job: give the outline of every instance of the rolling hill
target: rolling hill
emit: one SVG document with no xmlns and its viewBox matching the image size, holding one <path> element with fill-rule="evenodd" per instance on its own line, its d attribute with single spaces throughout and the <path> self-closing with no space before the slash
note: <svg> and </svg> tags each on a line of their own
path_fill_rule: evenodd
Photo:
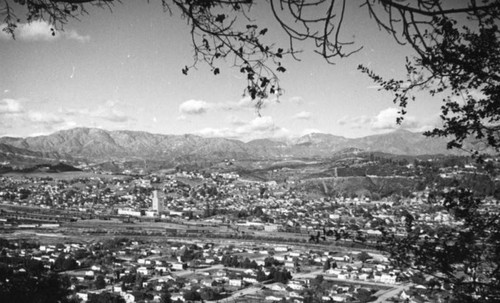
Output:
<svg viewBox="0 0 500 303">
<path fill-rule="evenodd" d="M 403 131 L 352 139 L 328 134 L 320 134 L 316 133 L 293 139 L 261 139 L 248 142 L 222 138 L 206 138 L 194 135 L 166 135 L 135 131 L 110 131 L 93 128 L 76 128 L 57 132 L 49 135 L 23 138 L 7 137 L 0 138 L 0 160 L 5 161 L 15 158 L 45 158 L 57 160 L 72 159 L 85 159 L 89 161 L 140 160 L 151 160 L 175 162 L 186 162 L 199 160 L 216 161 L 227 159 L 247 160 L 309 158 L 331 158 L 334 154 L 346 150 L 355 151 L 380 152 L 401 155 L 448 154 L 452 152 L 446 149 L 446 140 L 438 138 L 426 138 L 422 134 Z"/>
</svg>

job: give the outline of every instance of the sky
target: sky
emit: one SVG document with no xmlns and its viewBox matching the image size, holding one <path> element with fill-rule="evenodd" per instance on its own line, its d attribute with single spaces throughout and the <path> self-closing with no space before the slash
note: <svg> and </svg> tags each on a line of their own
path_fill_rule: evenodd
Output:
<svg viewBox="0 0 500 303">
<path fill-rule="evenodd" d="M 304 43 L 296 46 L 303 51 L 298 55 L 300 61 L 286 59 L 283 63 L 287 69 L 280 79 L 285 93 L 278 99 L 267 100 L 258 114 L 251 99 L 242 95 L 246 82 L 237 68 L 231 68 L 231 62 L 220 63 L 221 73 L 216 76 L 203 63 L 185 77 L 181 71 L 184 66 L 192 63 L 193 52 L 188 25 L 174 9 L 173 15 L 164 12 L 157 1 L 125 1 L 115 5 L 112 10 L 91 7 L 88 14 L 77 20 L 71 20 L 53 36 L 50 25 L 43 21 L 18 24 L 15 41 L 5 33 L 0 33 L 0 136 L 24 137 L 49 134 L 61 130 L 77 127 L 95 127 L 110 130 L 133 130 L 164 134 L 194 134 L 209 137 L 224 137 L 247 141 L 260 138 L 290 138 L 312 133 L 326 133 L 353 138 L 387 132 L 400 128 L 416 131 L 430 129 L 438 123 L 440 101 L 425 94 L 417 94 L 417 101 L 409 105 L 405 122 L 400 126 L 396 125 L 397 109 L 390 94 L 379 90 L 372 80 L 356 69 L 359 64 L 364 64 L 385 77 L 404 78 L 404 57 L 414 55 L 410 47 L 398 45 L 387 33 L 379 30 L 366 11 L 355 6 L 349 7 L 345 24 L 344 39 L 355 39 L 357 46 L 364 46 L 361 51 L 347 58 L 336 59 L 334 64 L 329 64 L 314 52 L 313 43 Z M 269 28 L 269 38 L 278 45 L 287 46 L 286 35 L 269 13 L 268 6 L 261 3 L 251 10 L 257 25 Z"/>
</svg>

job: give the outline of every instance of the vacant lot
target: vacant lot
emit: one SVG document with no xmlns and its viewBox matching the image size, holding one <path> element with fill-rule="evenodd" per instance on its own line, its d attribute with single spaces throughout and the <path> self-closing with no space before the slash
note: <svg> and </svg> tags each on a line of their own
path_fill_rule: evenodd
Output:
<svg viewBox="0 0 500 303">
<path fill-rule="evenodd" d="M 3 174 L 3 176 L 14 178 L 45 178 L 49 177 L 58 180 L 68 180 L 82 178 L 100 178 L 104 179 L 121 178 L 129 178 L 129 176 L 121 175 L 100 174 L 96 174 L 91 172 L 84 172 L 76 171 L 74 172 L 63 172 L 59 173 L 39 172 L 24 173 L 18 172 L 11 172 Z"/>
</svg>

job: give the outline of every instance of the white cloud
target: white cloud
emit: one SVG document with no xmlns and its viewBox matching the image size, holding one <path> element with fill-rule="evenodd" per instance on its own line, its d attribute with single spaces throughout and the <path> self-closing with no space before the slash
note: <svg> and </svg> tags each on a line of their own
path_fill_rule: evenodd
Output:
<svg viewBox="0 0 500 303">
<path fill-rule="evenodd" d="M 184 102 L 179 105 L 179 112 L 183 115 L 199 115 L 207 113 L 209 111 L 256 111 L 256 101 L 247 96 L 235 102 L 230 101 L 228 102 L 218 102 L 212 103 L 201 100 L 195 100 L 191 99 Z M 267 107 L 272 104 L 276 104 L 277 100 L 270 100 L 264 100 L 260 108 L 263 109 Z"/>
<path fill-rule="evenodd" d="M 117 123 L 126 122 L 134 119 L 127 115 L 121 110 L 119 108 L 119 101 L 109 100 L 101 105 L 96 108 L 97 109 L 89 111 L 89 116 L 106 120 L 113 122 L 119 122 Z"/>
<path fill-rule="evenodd" d="M 265 131 L 272 130 L 276 127 L 272 118 L 272 117 L 268 116 L 264 116 L 262 117 L 258 117 L 252 120 L 247 124 L 242 126 L 238 129 L 249 131 Z"/>
<path fill-rule="evenodd" d="M 27 118 L 30 122 L 44 124 L 58 124 L 63 123 L 66 121 L 63 116 L 54 114 L 55 113 L 41 112 L 30 112 L 27 114 Z"/>
<path fill-rule="evenodd" d="M 401 116 L 399 109 L 391 107 L 380 111 L 378 115 L 374 118 L 371 124 L 371 127 L 376 130 L 378 129 L 380 130 L 395 129 L 400 128 L 409 129 L 418 128 L 419 124 L 414 116 L 406 115 L 405 114 L 404 119 L 401 125 L 398 125 L 396 122 L 397 118 Z"/>
<path fill-rule="evenodd" d="M 281 138 L 290 136 L 290 132 L 286 129 L 275 125 L 275 124 L 271 116 L 266 116 L 262 117 L 258 117 L 239 126 L 235 128 L 205 128 L 197 132 L 197 134 L 208 137 L 219 137 L 232 138 L 246 141 L 261 138 Z"/>
<path fill-rule="evenodd" d="M 310 120 L 312 117 L 312 112 L 302 111 L 296 114 L 292 117 L 293 119 Z"/>
<path fill-rule="evenodd" d="M 86 35 L 80 35 L 76 30 L 72 29 L 68 29 L 64 31 L 60 31 L 55 29 L 52 25 L 45 21 L 41 20 L 37 20 L 29 23 L 18 23 L 14 31 L 15 39 L 22 41 L 55 41 L 64 38 L 70 40 L 74 40 L 82 43 L 90 41 L 90 36 Z M 12 36 L 5 31 L 5 29 L 8 26 L 4 23 L 0 25 L 0 39 L 7 40 L 12 40 Z"/>
<path fill-rule="evenodd" d="M 255 108 L 255 102 L 257 102 L 253 100 L 249 97 L 247 96 L 243 98 L 236 102 L 224 102 L 215 104 L 215 107 L 223 110 L 230 111 L 235 111 L 252 109 L 253 111 Z M 263 108 L 265 105 L 265 103 L 263 103 Z"/>
<path fill-rule="evenodd" d="M 75 30 L 71 29 L 69 30 L 64 30 L 66 31 L 60 33 L 66 37 L 64 38 L 71 40 L 75 40 L 81 43 L 85 43 L 91 40 L 89 35 L 81 35 Z"/>
<path fill-rule="evenodd" d="M 304 136 L 309 134 L 318 133 L 326 133 L 318 129 L 310 128 L 312 129 L 305 129 L 301 132 L 299 136 Z"/>
<path fill-rule="evenodd" d="M 113 122 L 121 123 L 122 122 L 126 122 L 133 119 L 122 111 L 116 107 L 118 102 L 112 101 L 108 101 L 104 104 L 99 106 L 94 110 L 89 112 L 89 116 L 106 120 Z"/>
<path fill-rule="evenodd" d="M 96 118 L 116 123 L 121 123 L 130 121 L 135 119 L 123 112 L 120 108 L 120 102 L 113 100 L 109 100 L 102 104 L 97 107 L 98 108 L 92 109 L 87 108 L 81 109 L 60 109 L 59 112 L 67 116 L 79 116 L 91 118 Z"/>
<path fill-rule="evenodd" d="M 419 120 L 414 116 L 406 114 L 401 124 L 397 124 L 396 119 L 401 116 L 398 108 L 391 107 L 380 111 L 377 115 L 371 117 L 364 115 L 353 117 L 346 116 L 338 120 L 338 124 L 348 127 L 358 129 L 369 129 L 377 132 L 379 131 L 383 131 L 399 129 L 406 129 L 411 131 L 420 132 L 430 129 L 436 126 L 439 120 L 434 116 Z"/>
<path fill-rule="evenodd" d="M 400 116 L 399 111 L 397 108 L 388 108 L 381 111 L 380 111 L 378 115 L 374 117 L 371 123 L 372 128 L 377 129 L 393 129 L 396 125 L 396 119 Z"/>
<path fill-rule="evenodd" d="M 51 120 L 50 116 L 49 118 L 44 118 L 45 121 L 37 122 L 33 122 L 33 126 L 29 129 L 34 131 L 36 130 L 37 131 L 30 134 L 28 135 L 31 136 L 35 136 L 46 135 L 51 134 L 57 131 L 74 128 L 80 126 L 80 125 L 75 122 L 70 120 L 64 119 L 64 121 L 52 123 L 47 120 Z"/>
<path fill-rule="evenodd" d="M 110 121 L 121 127 L 122 123 L 135 120 L 134 117 L 128 115 L 121 110 L 121 103 L 113 100 L 104 103 L 92 109 L 87 108 L 79 109 L 61 109 L 54 111 L 41 109 L 35 110 L 22 106 L 25 100 L 7 99 L 0 99 L 0 127 L 3 129 L 28 129 L 33 133 L 45 134 L 64 129 L 72 128 L 80 125 L 80 121 L 87 121 L 85 126 L 89 126 L 89 123 L 94 126 L 98 125 L 102 121 Z"/>
<path fill-rule="evenodd" d="M 12 99 L 4 99 L 0 101 L 0 123 L 4 128 L 15 129 L 24 128 L 28 126 L 31 131 L 41 132 L 44 133 L 56 131 L 65 128 L 74 127 L 76 124 L 66 115 L 59 112 L 37 111 L 24 109 L 20 101 Z"/>
<path fill-rule="evenodd" d="M 24 119 L 30 123 L 30 129 L 37 131 L 37 134 L 49 134 L 60 130 L 73 128 L 79 125 L 76 122 L 63 115 L 57 114 L 50 112 L 40 112 L 32 111 L 27 113 Z M 34 134 L 30 134 L 33 136 Z"/>
<path fill-rule="evenodd" d="M 23 120 L 28 122 L 33 130 L 48 132 L 58 131 L 59 130 L 71 128 L 77 126 L 77 123 L 68 117 L 59 113 L 48 112 L 38 111 L 29 111 L 23 116 Z"/>
<path fill-rule="evenodd" d="M 211 106 L 210 104 L 204 101 L 200 100 L 188 100 L 179 105 L 179 111 L 181 114 L 190 115 L 198 115 L 206 113 Z"/>
<path fill-rule="evenodd" d="M 1 100 L 0 101 L 0 115 L 13 114 L 18 114 L 23 112 L 23 109 L 19 101 L 12 99 L 3 99 Z"/>
<path fill-rule="evenodd" d="M 214 106 L 215 108 L 224 110 L 229 111 L 233 111 L 250 110 L 255 111 L 257 102 L 256 100 L 252 100 L 250 96 L 247 96 L 236 102 L 227 102 L 215 103 Z M 265 109 L 272 105 L 278 104 L 279 101 L 277 98 L 267 99 L 261 101 L 260 109 Z"/>
<path fill-rule="evenodd" d="M 338 124 L 340 125 L 344 125 L 348 126 L 352 128 L 363 128 L 368 126 L 371 125 L 373 118 L 363 115 L 361 116 L 353 117 L 345 116 L 338 120 Z"/>
<path fill-rule="evenodd" d="M 237 126 L 240 126 L 246 124 L 244 123 L 246 122 L 241 119 L 235 116 L 230 116 L 228 119 L 230 124 Z"/>
<path fill-rule="evenodd" d="M 195 132 L 198 134 L 205 137 L 214 137 L 233 138 L 238 138 L 236 134 L 233 129 L 227 128 L 214 128 L 208 127 Z"/>
<path fill-rule="evenodd" d="M 105 109 L 102 111 L 98 111 L 91 113 L 91 116 L 112 122 L 120 123 L 125 122 L 132 120 L 133 119 L 124 113 L 116 109 Z"/>
<path fill-rule="evenodd" d="M 18 23 L 16 28 L 14 30 L 15 39 L 23 41 L 53 41 L 59 38 L 57 31 L 52 31 L 51 25 L 44 21 L 34 21 L 30 23 Z M 11 35 L 6 32 L 5 29 L 8 26 L 5 23 L 0 26 L 1 31 L 0 38 L 9 40 L 12 39 Z"/>
</svg>

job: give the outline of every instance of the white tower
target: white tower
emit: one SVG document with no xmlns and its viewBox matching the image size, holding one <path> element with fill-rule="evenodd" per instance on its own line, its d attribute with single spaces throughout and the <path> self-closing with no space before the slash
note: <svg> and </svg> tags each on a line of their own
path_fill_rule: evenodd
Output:
<svg viewBox="0 0 500 303">
<path fill-rule="evenodd" d="M 163 201 L 161 201 L 159 196 L 158 194 L 158 190 L 154 190 L 153 192 L 152 205 L 152 209 L 158 213 L 160 213 L 163 209 Z"/>
</svg>

